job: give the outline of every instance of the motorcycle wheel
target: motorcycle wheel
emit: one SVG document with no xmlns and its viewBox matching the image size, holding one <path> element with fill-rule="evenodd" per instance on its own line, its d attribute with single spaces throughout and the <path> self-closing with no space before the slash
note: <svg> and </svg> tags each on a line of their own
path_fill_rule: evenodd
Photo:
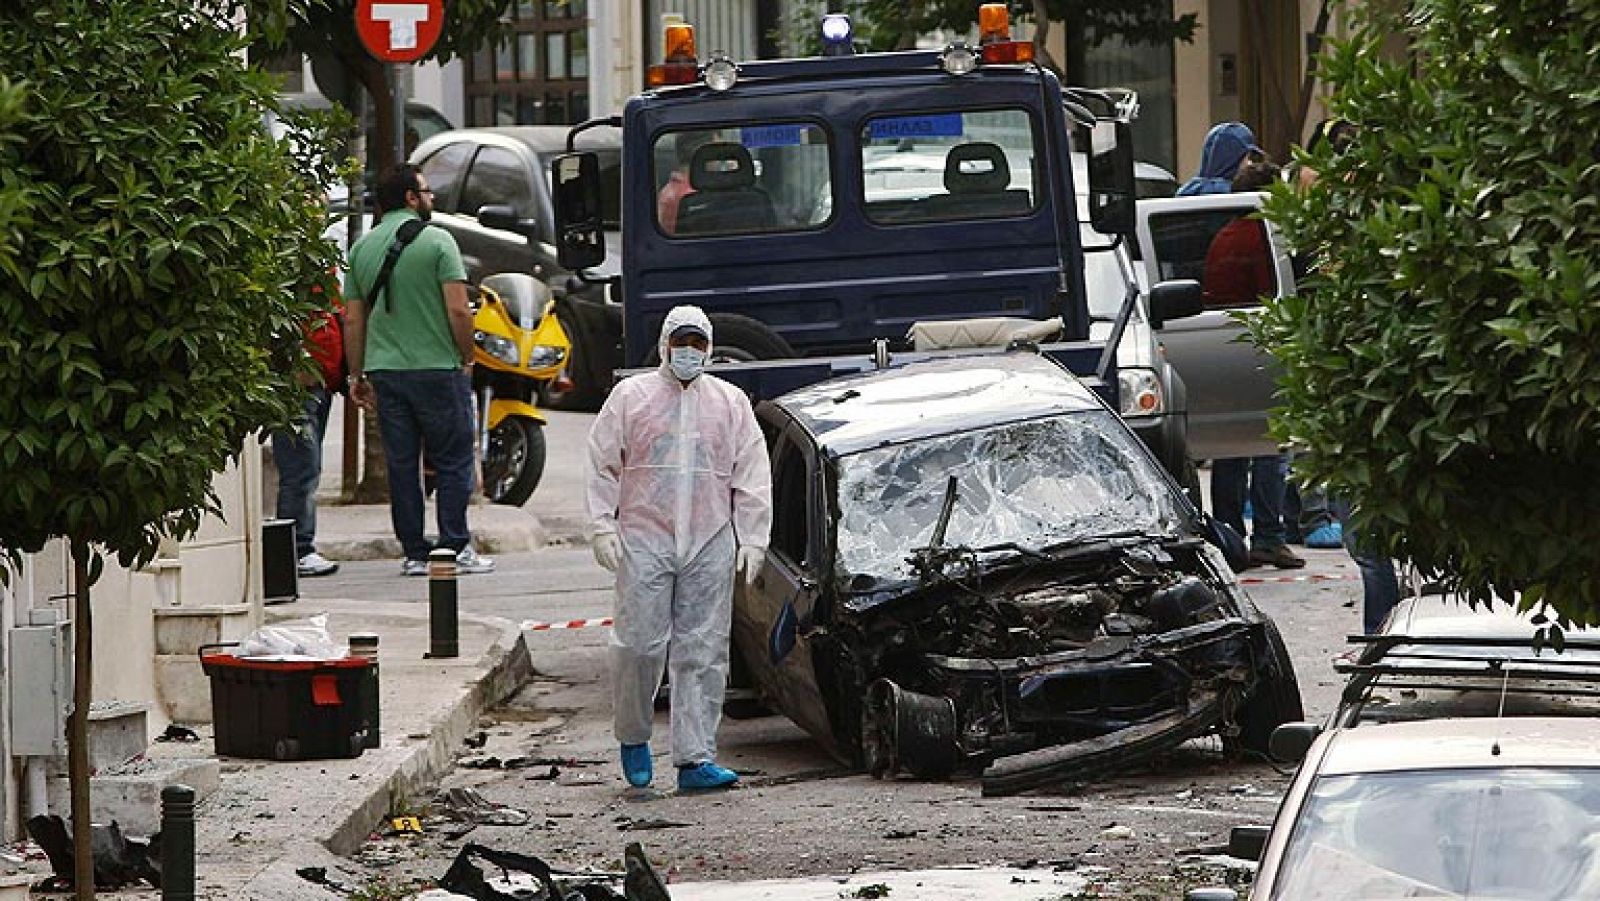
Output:
<svg viewBox="0 0 1600 901">
<path fill-rule="evenodd" d="M 546 445 L 541 424 L 531 419 L 519 416 L 508 416 L 490 431 L 487 452 L 483 462 L 483 483 L 485 495 L 491 502 L 519 507 L 528 500 L 536 488 L 545 465 Z"/>
</svg>

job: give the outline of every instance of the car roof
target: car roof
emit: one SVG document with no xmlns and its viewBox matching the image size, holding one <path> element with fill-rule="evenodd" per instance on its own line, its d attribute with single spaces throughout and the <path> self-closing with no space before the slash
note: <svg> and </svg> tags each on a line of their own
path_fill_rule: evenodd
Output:
<svg viewBox="0 0 1600 901">
<path fill-rule="evenodd" d="M 914 362 L 886 370 L 834 379 L 788 393 L 772 401 L 792 415 L 826 451 L 838 456 L 874 447 L 1049 416 L 1102 409 L 1102 405 L 1090 389 L 1057 364 L 1034 353 L 1022 351 L 948 357 Z"/>
<path fill-rule="evenodd" d="M 1440 718 L 1436 719 L 1369 725 L 1329 732 L 1327 747 L 1318 767 L 1318 775 L 1346 775 L 1425 770 L 1520 767 L 1600 767 L 1600 718 L 1582 717 Z"/>
<path fill-rule="evenodd" d="M 1425 595 L 1403 599 L 1386 619 L 1383 632 L 1415 637 L 1481 639 L 1531 639 L 1538 626 L 1531 621 L 1534 611 L 1517 612 L 1512 604 L 1498 600 L 1491 606 L 1470 607 L 1463 599 L 1454 595 Z M 1585 638 L 1600 642 L 1600 630 L 1591 630 L 1576 625 L 1564 631 L 1569 638 Z"/>
<path fill-rule="evenodd" d="M 459 137 L 462 133 L 498 135 L 521 143 L 538 154 L 565 153 L 570 126 L 512 126 L 462 129 L 436 136 L 440 138 Z M 576 146 L 581 150 L 616 149 L 621 148 L 621 133 L 619 129 L 598 127 L 581 133 Z"/>
</svg>

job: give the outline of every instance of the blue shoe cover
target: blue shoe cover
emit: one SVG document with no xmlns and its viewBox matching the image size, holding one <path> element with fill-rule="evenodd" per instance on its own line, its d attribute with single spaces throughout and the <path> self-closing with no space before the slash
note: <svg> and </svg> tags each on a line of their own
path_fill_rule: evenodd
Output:
<svg viewBox="0 0 1600 901">
<path fill-rule="evenodd" d="M 1308 534 L 1305 541 L 1305 547 L 1316 549 L 1336 549 L 1342 547 L 1342 525 L 1336 522 L 1319 527 Z"/>
<path fill-rule="evenodd" d="M 733 771 L 710 762 L 703 762 L 695 765 L 678 768 L 678 786 L 680 791 L 688 791 L 714 789 L 729 787 L 738 781 L 738 775 Z"/>
<path fill-rule="evenodd" d="M 649 744 L 621 744 L 621 762 L 627 782 L 633 787 L 643 787 L 649 785 L 653 777 L 653 764 Z"/>
</svg>

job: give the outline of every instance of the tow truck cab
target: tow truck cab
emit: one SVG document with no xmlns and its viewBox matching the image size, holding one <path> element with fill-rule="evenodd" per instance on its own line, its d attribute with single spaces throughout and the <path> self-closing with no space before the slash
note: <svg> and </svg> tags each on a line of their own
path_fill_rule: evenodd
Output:
<svg viewBox="0 0 1600 901">
<path fill-rule="evenodd" d="M 1032 64 L 1031 44 L 1011 41 L 1004 17 L 987 11 L 983 44 L 935 51 L 853 54 L 847 27 L 825 21 L 823 57 L 734 63 L 720 56 L 702 64 L 694 57 L 692 36 L 668 29 L 667 65 L 651 68 L 654 89 L 630 99 L 621 116 L 575 126 L 570 141 L 592 124 L 620 124 L 623 134 L 621 283 L 625 367 L 653 366 L 660 323 L 674 305 L 702 306 L 715 325 L 719 357 L 726 361 L 863 354 L 883 340 L 894 351 L 906 350 L 908 329 L 917 322 L 998 317 L 1060 321 L 1061 359 L 1115 402 L 1114 354 L 1085 344 L 1090 332 L 1071 153 L 1075 127 L 1090 158 L 1090 214 L 1096 229 L 1107 234 L 1132 234 L 1135 192 L 1127 122 L 1081 109 L 1049 70 Z M 558 245 L 563 266 L 578 272 L 601 264 L 607 251 L 599 223 L 602 184 L 592 156 L 575 152 L 553 164 Z M 820 376 L 802 363 L 770 390 L 781 390 Z"/>
</svg>

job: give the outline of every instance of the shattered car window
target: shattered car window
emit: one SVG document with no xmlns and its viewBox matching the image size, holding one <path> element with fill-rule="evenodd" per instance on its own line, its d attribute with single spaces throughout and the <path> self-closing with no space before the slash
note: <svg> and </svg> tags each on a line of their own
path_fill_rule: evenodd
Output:
<svg viewBox="0 0 1600 901">
<path fill-rule="evenodd" d="M 1315 783 L 1290 840 L 1272 898 L 1296 901 L 1372 901 L 1401 898 L 1550 900 L 1600 897 L 1600 772 L 1592 769 L 1441 769 L 1440 770 L 1322 777 Z"/>
<path fill-rule="evenodd" d="M 957 497 L 944 545 L 981 548 L 1010 542 L 1033 550 L 1115 534 L 1174 534 L 1182 515 L 1169 487 L 1144 450 L 1106 411 L 1095 411 L 1016 423 L 860 452 L 839 459 L 837 567 L 841 584 L 861 575 L 889 583 L 914 577 L 908 557 L 931 542 L 950 476 L 957 478 Z"/>
</svg>

